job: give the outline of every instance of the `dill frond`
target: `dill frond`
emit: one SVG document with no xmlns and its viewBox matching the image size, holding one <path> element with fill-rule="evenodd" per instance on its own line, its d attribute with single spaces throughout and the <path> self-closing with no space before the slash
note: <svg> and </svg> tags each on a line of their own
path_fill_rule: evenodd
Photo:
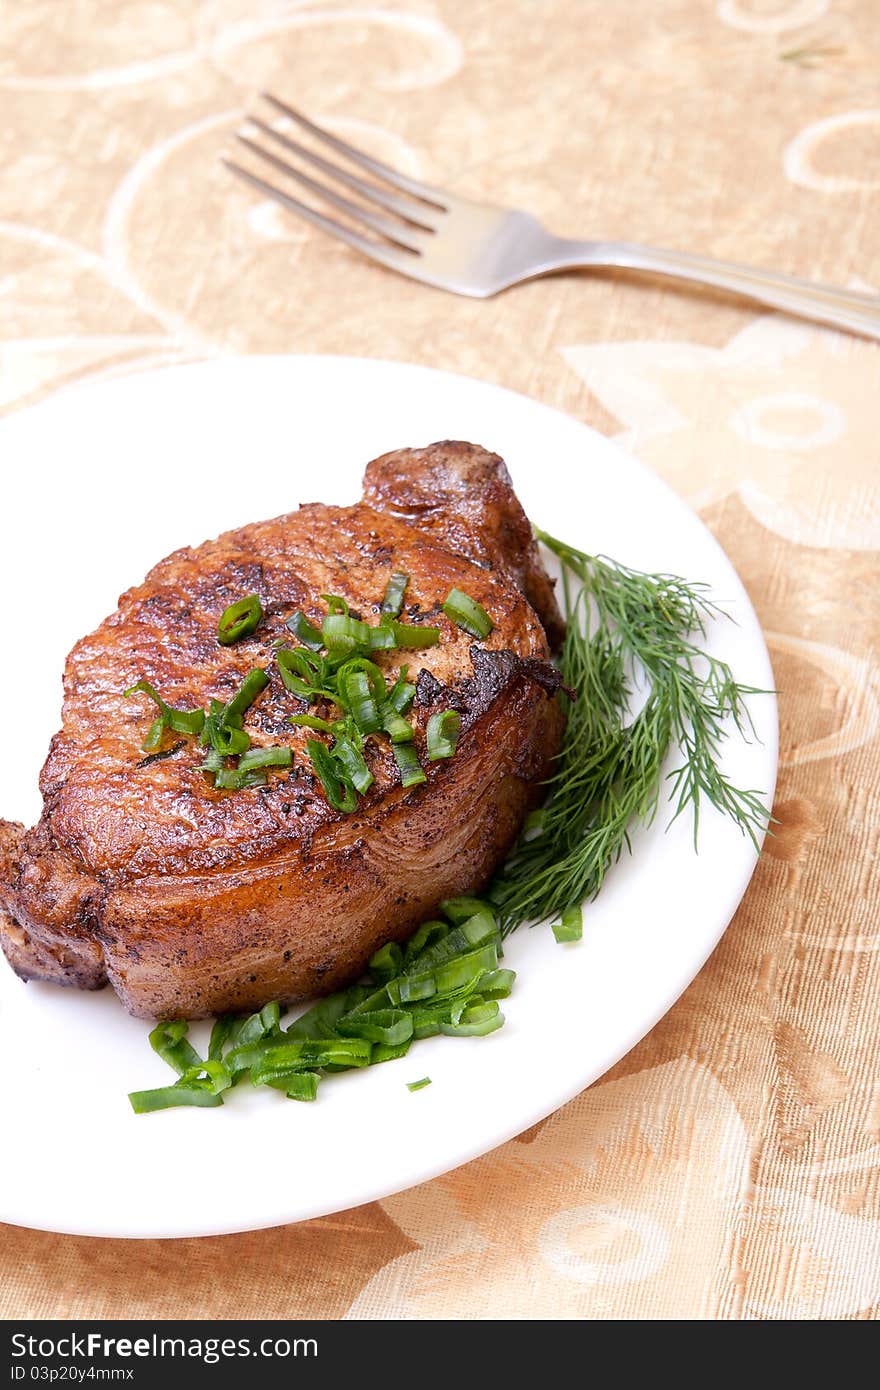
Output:
<svg viewBox="0 0 880 1390">
<path fill-rule="evenodd" d="M 672 575 L 637 572 L 602 556 L 589 556 L 538 530 L 537 536 L 562 562 L 562 596 L 568 627 L 559 663 L 564 682 L 577 696 L 569 708 L 563 744 L 548 784 L 548 801 L 528 826 L 490 892 L 505 934 L 524 921 L 543 921 L 596 896 L 610 867 L 628 846 L 631 828 L 653 821 L 667 780 L 674 821 L 685 812 L 692 814 L 695 848 L 704 799 L 730 818 L 756 847 L 770 817 L 759 791 L 737 789 L 719 768 L 719 752 L 731 724 L 746 738 L 753 732 L 747 697 L 765 692 L 736 682 L 728 665 L 707 654 L 702 648 L 708 621 L 724 614 L 708 597 L 707 586 Z M 636 717 L 627 722 L 631 672 L 648 686 L 645 702 Z M 669 752 L 677 747 L 682 759 L 664 779 L 663 769 Z"/>
</svg>

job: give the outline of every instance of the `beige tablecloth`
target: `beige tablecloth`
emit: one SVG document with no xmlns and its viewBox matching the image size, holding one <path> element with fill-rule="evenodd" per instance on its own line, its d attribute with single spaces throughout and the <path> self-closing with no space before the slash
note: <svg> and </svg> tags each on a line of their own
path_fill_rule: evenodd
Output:
<svg viewBox="0 0 880 1390">
<path fill-rule="evenodd" d="M 696 506 L 740 569 L 768 635 L 781 695 L 780 822 L 737 917 L 709 964 L 665 1020 L 612 1073 L 534 1131 L 448 1176 L 387 1201 L 308 1224 L 221 1239 L 134 1243 L 69 1238 L 4 1227 L 0 1244 L 0 1313 L 5 1316 L 223 1316 L 810 1319 L 875 1317 L 880 1297 L 880 1082 L 878 1078 L 878 630 L 880 348 L 725 299 L 626 277 L 576 275 L 534 283 L 484 304 L 441 295 L 384 274 L 234 185 L 215 160 L 256 89 L 270 87 L 395 164 L 470 194 L 530 208 L 561 233 L 638 238 L 843 283 L 880 286 L 880 25 L 872 0 L 220 0 L 35 0 L 5 8 L 0 36 L 3 167 L 0 261 L 2 407 L 12 411 L 70 382 L 217 352 L 338 352 L 422 361 L 500 382 L 570 411 L 631 448 Z"/>
</svg>

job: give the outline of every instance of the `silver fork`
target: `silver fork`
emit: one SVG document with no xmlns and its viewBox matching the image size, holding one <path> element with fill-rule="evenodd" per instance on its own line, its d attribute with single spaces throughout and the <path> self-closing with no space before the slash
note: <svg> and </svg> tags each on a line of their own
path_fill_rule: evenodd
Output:
<svg viewBox="0 0 880 1390">
<path fill-rule="evenodd" d="M 463 198 L 400 173 L 316 125 L 287 104 L 267 92 L 261 95 L 272 108 L 368 175 L 369 179 L 299 143 L 284 131 L 257 117 L 247 118 L 268 144 L 239 133 L 241 143 L 282 175 L 342 212 L 352 225 L 339 222 L 231 160 L 222 160 L 231 171 L 269 198 L 382 265 L 431 286 L 482 299 L 531 278 L 573 268 L 624 268 L 657 273 L 730 291 L 784 311 L 880 340 L 880 297 L 806 281 L 799 278 L 685 253 L 620 241 L 579 241 L 553 236 L 529 213 Z M 290 162 L 290 154 L 325 178 L 318 178 Z M 341 185 L 361 201 L 345 196 L 334 185 Z"/>
</svg>

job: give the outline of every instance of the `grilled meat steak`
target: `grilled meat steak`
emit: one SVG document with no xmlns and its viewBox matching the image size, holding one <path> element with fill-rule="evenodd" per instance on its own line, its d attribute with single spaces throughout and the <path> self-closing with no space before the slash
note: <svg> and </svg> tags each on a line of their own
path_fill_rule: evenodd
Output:
<svg viewBox="0 0 880 1390">
<path fill-rule="evenodd" d="M 388 938 L 403 938 L 448 896 L 484 886 L 513 843 L 559 743 L 562 720 L 549 653 L 562 631 L 561 617 L 503 461 L 470 444 L 451 442 L 388 454 L 367 467 L 363 502 L 344 508 L 314 504 L 168 556 L 120 600 L 118 610 L 73 649 L 65 666 L 63 728 L 54 738 L 40 780 L 45 809 L 35 829 L 0 821 L 0 939 L 17 974 L 90 989 L 111 983 L 130 1012 L 143 1017 L 197 1017 L 330 991 L 358 975 L 374 950 Z M 387 740 L 371 740 L 365 750 L 376 782 L 350 815 L 331 808 L 303 747 L 309 735 L 286 722 L 304 707 L 282 684 L 272 658 L 272 641 L 292 642 L 284 620 L 298 607 L 320 625 L 323 593 L 342 594 L 354 614 L 374 623 L 386 583 L 395 570 L 410 575 L 402 619 L 441 628 L 441 644 L 423 651 L 376 654 L 389 681 L 404 663 L 417 681 L 415 745 L 427 770 L 427 783 L 404 790 Z M 121 692 L 143 676 L 174 706 L 206 708 L 211 697 L 227 702 L 253 666 L 266 667 L 271 682 L 245 718 L 254 747 L 287 743 L 295 749 L 292 769 L 270 772 L 267 786 L 218 791 L 198 768 L 204 754 L 195 740 L 168 736 L 159 756 L 144 757 L 140 746 L 154 712 L 144 697 L 124 699 Z M 229 603 L 259 593 L 266 616 L 254 634 L 229 648 L 217 644 L 217 620 Z M 492 615 L 493 632 L 479 644 L 443 615 L 440 607 L 453 586 L 464 591 Z M 425 759 L 425 729 L 431 713 L 452 706 L 462 712 L 461 734 L 454 758 L 432 763 Z"/>
</svg>

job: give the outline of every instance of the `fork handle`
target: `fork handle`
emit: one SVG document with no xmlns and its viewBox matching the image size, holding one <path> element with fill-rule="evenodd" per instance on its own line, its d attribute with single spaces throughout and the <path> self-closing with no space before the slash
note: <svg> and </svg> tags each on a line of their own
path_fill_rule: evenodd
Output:
<svg viewBox="0 0 880 1390">
<path fill-rule="evenodd" d="M 880 339 L 880 296 L 841 289 L 781 274 L 691 254 L 626 242 L 583 242 L 559 240 L 559 258 L 555 258 L 551 269 L 600 267 L 628 268 L 662 274 L 740 294 L 791 314 L 818 321 L 875 339 Z"/>
</svg>

